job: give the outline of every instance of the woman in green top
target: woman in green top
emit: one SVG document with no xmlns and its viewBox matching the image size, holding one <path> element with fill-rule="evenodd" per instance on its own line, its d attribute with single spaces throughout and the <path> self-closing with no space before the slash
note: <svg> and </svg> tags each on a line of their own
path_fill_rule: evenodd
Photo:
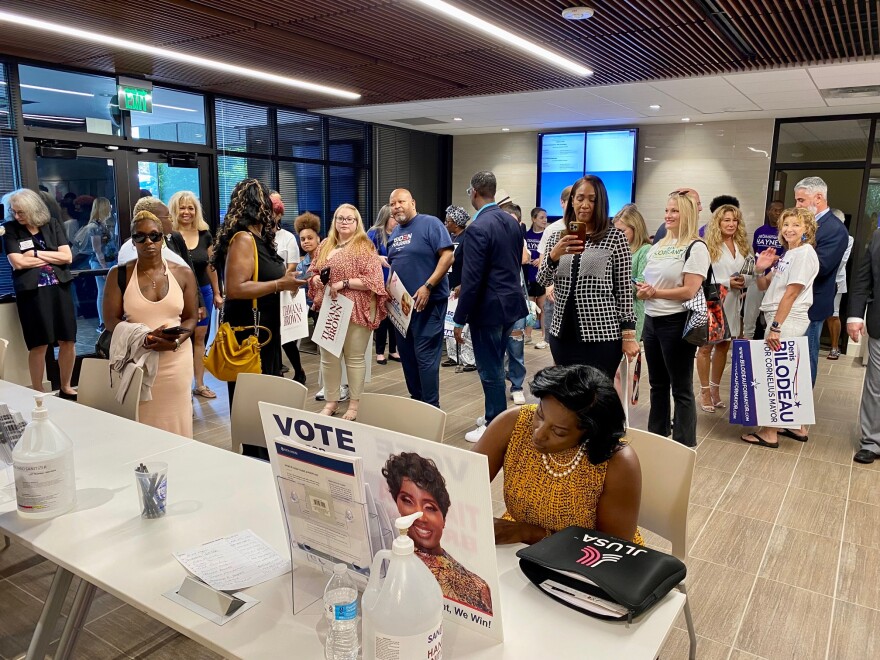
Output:
<svg viewBox="0 0 880 660">
<path fill-rule="evenodd" d="M 644 282 L 643 271 L 646 264 L 648 252 L 651 246 L 644 219 L 635 204 L 627 204 L 621 208 L 613 220 L 614 226 L 625 234 L 632 253 L 632 279 L 636 282 Z M 645 302 L 637 298 L 633 287 L 633 304 L 636 317 L 636 340 L 641 342 L 645 311 Z"/>
</svg>

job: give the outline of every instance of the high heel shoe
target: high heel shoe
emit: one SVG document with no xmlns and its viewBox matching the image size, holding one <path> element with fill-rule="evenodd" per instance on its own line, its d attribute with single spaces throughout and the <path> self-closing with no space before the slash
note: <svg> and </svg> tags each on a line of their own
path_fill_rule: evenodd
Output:
<svg viewBox="0 0 880 660">
<path fill-rule="evenodd" d="M 710 389 L 710 398 L 712 402 L 715 409 L 722 409 L 726 408 L 726 403 L 721 399 L 719 389 L 719 384 L 709 381 L 709 388 L 715 388 L 715 390 L 718 395 L 716 401 L 716 397 L 712 395 L 712 390 Z"/>
<path fill-rule="evenodd" d="M 715 406 L 711 402 L 711 393 L 709 396 L 710 404 L 705 404 L 705 396 L 704 391 L 708 390 L 710 386 L 701 386 L 700 389 L 701 390 L 700 395 L 701 399 L 700 406 L 702 410 L 707 413 L 715 413 Z"/>
</svg>

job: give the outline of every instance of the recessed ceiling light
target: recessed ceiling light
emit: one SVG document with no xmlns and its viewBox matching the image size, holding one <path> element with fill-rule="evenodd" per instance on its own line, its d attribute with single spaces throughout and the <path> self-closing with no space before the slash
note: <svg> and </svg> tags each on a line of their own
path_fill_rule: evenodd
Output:
<svg viewBox="0 0 880 660">
<path fill-rule="evenodd" d="M 577 75 L 584 76 L 592 75 L 592 70 L 562 56 L 536 45 L 533 41 L 516 35 L 501 28 L 495 23 L 489 22 L 441 0 L 415 0 L 436 11 L 444 14 L 464 24 L 468 27 L 479 30 L 498 40 Z"/>
<path fill-rule="evenodd" d="M 643 160 L 645 161 L 643 162 L 650 162 L 653 160 L 649 157 L 645 157 Z"/>
<path fill-rule="evenodd" d="M 690 118 L 688 117 L 683 117 L 682 116 L 681 121 L 685 122 L 689 122 L 690 120 Z"/>
<path fill-rule="evenodd" d="M 93 31 L 74 28 L 68 25 L 57 24 L 7 12 L 0 11 L 0 21 L 20 25 L 77 39 L 120 49 L 144 55 L 150 55 L 159 59 L 178 61 L 200 67 L 260 80 L 281 85 L 303 89 L 314 92 L 354 100 L 359 99 L 361 95 L 353 92 L 232 64 L 146 44 L 141 41 L 132 41 Z"/>
<path fill-rule="evenodd" d="M 508 132 L 511 130 L 508 128 L 502 128 L 501 131 L 504 132 Z"/>
<path fill-rule="evenodd" d="M 563 9 L 561 13 L 563 18 L 567 20 L 585 20 L 591 18 L 594 14 L 594 10 L 592 7 L 580 6 Z"/>
<path fill-rule="evenodd" d="M 661 109 L 661 105 L 657 104 L 653 104 L 648 107 L 652 110 L 657 110 Z"/>
<path fill-rule="evenodd" d="M 453 117 L 453 121 L 462 121 L 462 118 L 460 117 Z"/>
</svg>

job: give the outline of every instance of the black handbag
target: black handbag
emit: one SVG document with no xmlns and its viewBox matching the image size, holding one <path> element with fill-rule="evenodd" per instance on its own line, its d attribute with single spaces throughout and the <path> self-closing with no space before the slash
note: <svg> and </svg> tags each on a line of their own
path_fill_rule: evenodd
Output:
<svg viewBox="0 0 880 660">
<path fill-rule="evenodd" d="M 99 336 L 95 345 L 95 353 L 98 358 L 105 359 L 109 359 L 112 336 L 112 331 L 104 329 Z M 117 266 L 117 279 L 121 295 L 124 294 L 127 284 L 127 264 L 121 264 Z"/>
<path fill-rule="evenodd" d="M 630 621 L 653 606 L 686 577 L 686 566 L 678 559 L 670 555 L 583 527 L 571 526 L 517 552 L 521 569 L 528 579 L 551 597 L 567 606 L 600 619 Z"/>
</svg>

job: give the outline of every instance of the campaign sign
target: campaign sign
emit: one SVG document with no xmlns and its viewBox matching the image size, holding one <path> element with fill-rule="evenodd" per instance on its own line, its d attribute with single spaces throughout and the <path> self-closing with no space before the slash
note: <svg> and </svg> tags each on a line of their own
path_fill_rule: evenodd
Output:
<svg viewBox="0 0 880 660">
<path fill-rule="evenodd" d="M 457 308 L 458 302 L 458 298 L 450 296 L 447 303 L 447 309 L 444 324 L 444 337 L 454 337 L 454 330 L 455 326 L 454 321 L 454 314 Z"/>
<path fill-rule="evenodd" d="M 388 317 L 397 330 L 404 336 L 406 335 L 413 311 L 414 303 L 413 299 L 403 284 L 396 272 L 392 271 L 386 284 L 386 290 L 389 296 L 386 302 L 386 306 Z"/>
<path fill-rule="evenodd" d="M 305 290 L 301 287 L 295 295 L 288 291 L 280 291 L 281 319 L 280 337 L 282 345 L 306 337 L 308 333 L 308 309 L 306 301 Z"/>
<path fill-rule="evenodd" d="M 423 514 L 408 531 L 417 555 L 436 578 L 444 595 L 444 623 L 454 623 L 502 641 L 500 591 L 487 456 L 471 451 L 351 421 L 261 402 L 260 415 L 295 567 L 328 568 L 338 562 L 346 563 L 353 578 L 362 580 L 369 575 L 372 557 L 380 550 L 389 549 L 397 534 L 394 519 L 420 510 Z"/>
<path fill-rule="evenodd" d="M 348 329 L 354 305 L 348 298 L 340 294 L 334 299 L 329 295 L 329 286 L 325 293 L 317 321 L 312 336 L 312 341 L 318 346 L 327 350 L 336 357 L 340 356 Z"/>
<path fill-rule="evenodd" d="M 748 426 L 765 426 L 787 428 L 815 424 L 815 417 L 807 337 L 780 339 L 781 347 L 776 351 L 771 350 L 764 341 L 733 340 L 731 380 L 730 423 Z"/>
</svg>

